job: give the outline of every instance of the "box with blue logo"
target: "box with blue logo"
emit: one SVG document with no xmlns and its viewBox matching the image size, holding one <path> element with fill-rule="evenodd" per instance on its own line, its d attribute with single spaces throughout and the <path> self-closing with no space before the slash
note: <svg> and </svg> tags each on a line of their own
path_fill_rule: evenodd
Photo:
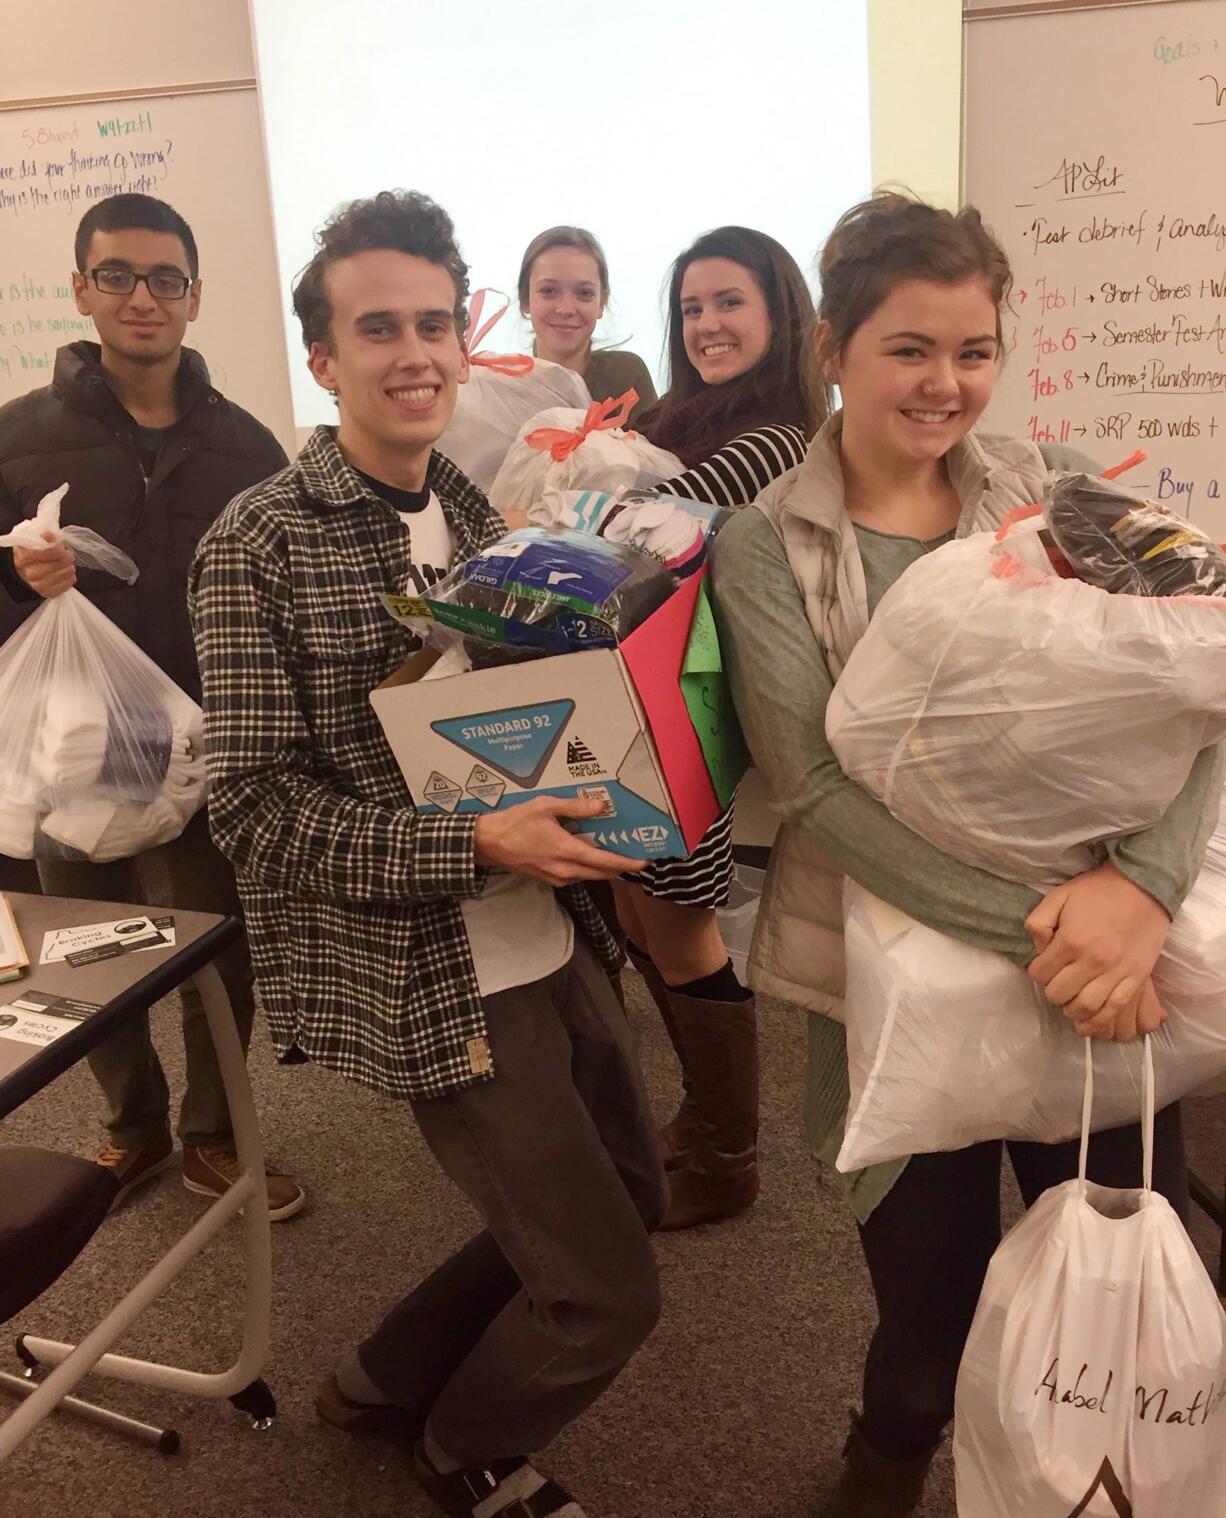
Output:
<svg viewBox="0 0 1226 1518">
<path fill-rule="evenodd" d="M 596 798 L 605 803 L 602 815 L 581 824 L 581 834 L 597 845 L 635 859 L 685 857 L 722 810 L 704 752 L 681 689 L 681 677 L 702 580 L 701 574 L 688 581 L 616 648 L 567 653 L 506 666 L 426 679 L 436 655 L 422 650 L 370 696 L 418 810 L 480 814 L 544 795 Z"/>
</svg>

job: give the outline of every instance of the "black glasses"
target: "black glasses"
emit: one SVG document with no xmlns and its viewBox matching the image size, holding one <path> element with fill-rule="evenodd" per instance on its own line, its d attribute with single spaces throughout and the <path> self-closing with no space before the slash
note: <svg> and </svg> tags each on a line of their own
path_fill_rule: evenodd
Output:
<svg viewBox="0 0 1226 1518">
<path fill-rule="evenodd" d="M 88 277 L 100 292 L 115 295 L 129 295 L 135 290 L 138 283 L 143 282 L 152 298 L 168 300 L 180 300 L 185 296 L 192 282 L 188 277 L 174 271 L 154 271 L 148 274 L 139 274 L 131 270 L 116 267 L 104 266 L 88 271 Z"/>
</svg>

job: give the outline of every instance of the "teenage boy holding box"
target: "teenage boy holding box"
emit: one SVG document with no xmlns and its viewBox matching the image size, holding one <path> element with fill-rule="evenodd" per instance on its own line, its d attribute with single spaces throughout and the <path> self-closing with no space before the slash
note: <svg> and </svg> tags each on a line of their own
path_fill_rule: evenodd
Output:
<svg viewBox="0 0 1226 1518">
<path fill-rule="evenodd" d="M 461 340 L 468 283 L 449 217 L 424 195 L 387 192 L 341 209 L 319 235 L 319 248 L 293 292 L 314 378 L 338 403 L 339 427 L 318 429 L 290 468 L 238 498 L 203 541 L 192 572 L 192 605 L 204 688 L 214 836 L 238 869 L 261 994 L 280 1053 L 319 1061 L 385 1094 L 406 1099 L 435 1158 L 478 1210 L 486 1229 L 409 1294 L 324 1384 L 316 1406 L 325 1420 L 349 1429 L 389 1422 L 414 1435 L 416 1477 L 444 1513 L 582 1518 L 578 1504 L 526 1460 L 601 1394 L 652 1328 L 658 1312 L 658 1281 L 649 1235 L 661 1216 L 664 1182 L 630 1036 L 609 980 L 620 954 L 579 883 L 641 868 L 572 836 L 562 820 L 596 815 L 599 802 L 543 798 L 488 815 L 418 815 L 367 697 L 415 647 L 415 639 L 385 612 L 380 597 L 425 586 L 504 532 L 482 493 L 434 449 L 468 373 Z"/>
</svg>

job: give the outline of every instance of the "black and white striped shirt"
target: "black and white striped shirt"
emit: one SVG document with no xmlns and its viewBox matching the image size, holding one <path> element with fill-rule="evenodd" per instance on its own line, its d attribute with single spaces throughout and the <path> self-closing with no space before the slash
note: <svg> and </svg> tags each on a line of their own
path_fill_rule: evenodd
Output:
<svg viewBox="0 0 1226 1518">
<path fill-rule="evenodd" d="M 788 424 L 766 426 L 739 435 L 702 463 L 657 487 L 659 493 L 676 495 L 732 509 L 751 504 L 776 478 L 803 462 L 808 444 L 801 427 Z"/>
<path fill-rule="evenodd" d="M 739 435 L 702 463 L 658 487 L 660 494 L 673 494 L 734 510 L 749 505 L 776 479 L 802 462 L 809 446 L 803 430 L 795 425 L 770 425 Z M 727 902 L 734 867 L 732 851 L 732 806 L 727 807 L 686 859 L 653 861 L 634 879 L 648 894 L 697 908 L 718 908 Z"/>
</svg>

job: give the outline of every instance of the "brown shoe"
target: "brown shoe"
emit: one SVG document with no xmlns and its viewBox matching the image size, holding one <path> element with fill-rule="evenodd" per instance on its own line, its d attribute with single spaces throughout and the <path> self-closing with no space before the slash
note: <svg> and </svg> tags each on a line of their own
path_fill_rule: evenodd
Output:
<svg viewBox="0 0 1226 1518">
<path fill-rule="evenodd" d="M 697 1119 L 694 1143 L 684 1164 L 669 1173 L 670 1201 L 660 1228 L 668 1232 L 729 1218 L 751 1206 L 759 1193 L 757 1150 L 759 1075 L 755 998 L 748 996 L 741 1002 L 709 1001 L 669 991 L 668 999 L 685 1051 Z"/>
<path fill-rule="evenodd" d="M 223 1195 L 241 1173 L 236 1151 L 231 1147 L 185 1146 L 183 1150 L 184 1187 L 190 1192 L 215 1199 Z M 270 1221 L 280 1221 L 295 1216 L 305 1205 L 306 1195 L 304 1189 L 290 1176 L 266 1168 L 266 1178 Z"/>
<path fill-rule="evenodd" d="M 889 1459 L 870 1445 L 861 1431 L 857 1415 L 853 1412 L 851 1431 L 843 1452 L 845 1464 L 839 1484 L 827 1505 L 822 1508 L 819 1518 L 904 1518 L 915 1510 L 921 1500 L 928 1472 L 937 1446 L 922 1456 L 904 1460 Z"/>
<path fill-rule="evenodd" d="M 125 1149 L 108 1140 L 95 1158 L 95 1163 L 112 1171 L 119 1186 L 112 1207 L 136 1187 L 168 1167 L 172 1160 L 174 1147 L 172 1138 L 167 1134 L 136 1149 Z"/>
<path fill-rule="evenodd" d="M 326 1378 L 317 1391 L 315 1406 L 318 1417 L 330 1425 L 351 1434 L 367 1434 L 406 1443 L 410 1449 L 423 1432 L 423 1424 L 406 1410 L 391 1404 L 372 1404 L 356 1402 L 344 1395 L 333 1372 Z"/>
<path fill-rule="evenodd" d="M 627 953 L 631 963 L 643 979 L 652 998 L 660 1013 L 680 1066 L 683 1088 L 682 1100 L 675 1116 L 658 1131 L 657 1140 L 660 1156 L 665 1169 L 671 1171 L 683 1165 L 689 1156 L 697 1132 L 697 1109 L 693 1097 L 682 1038 L 670 1001 L 668 988 L 651 960 L 627 943 Z"/>
</svg>

